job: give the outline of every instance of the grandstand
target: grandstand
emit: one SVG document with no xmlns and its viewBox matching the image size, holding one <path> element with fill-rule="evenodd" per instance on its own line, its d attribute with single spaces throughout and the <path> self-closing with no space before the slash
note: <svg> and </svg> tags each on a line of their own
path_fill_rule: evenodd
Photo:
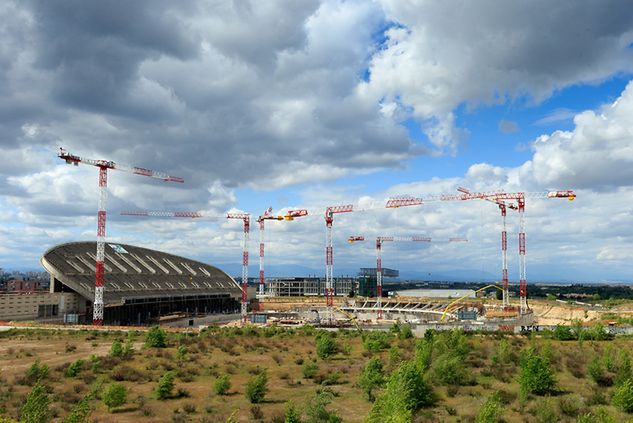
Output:
<svg viewBox="0 0 633 423">
<path fill-rule="evenodd" d="M 144 324 L 158 321 L 163 316 L 185 313 L 189 315 L 239 312 L 241 289 L 234 279 L 218 268 L 196 261 L 166 253 L 130 245 L 107 243 L 105 247 L 105 270 L 104 319 L 107 324 Z M 74 242 L 56 246 L 45 252 L 40 262 L 51 276 L 50 292 L 72 292 L 78 296 L 77 310 L 66 310 L 65 313 L 78 313 L 80 321 L 91 322 L 94 294 L 96 242 Z"/>
</svg>

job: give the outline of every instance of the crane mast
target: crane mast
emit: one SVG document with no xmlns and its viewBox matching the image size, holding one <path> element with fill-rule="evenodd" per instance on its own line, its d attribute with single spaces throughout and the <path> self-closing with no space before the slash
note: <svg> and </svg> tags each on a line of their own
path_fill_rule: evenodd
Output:
<svg viewBox="0 0 633 423">
<path fill-rule="evenodd" d="M 99 195 L 97 221 L 97 247 L 95 265 L 95 284 L 93 310 L 93 325 L 103 325 L 104 317 L 104 271 L 106 228 L 107 179 L 107 173 L 108 169 L 112 169 L 155 178 L 168 182 L 184 183 L 184 179 L 180 177 L 172 176 L 165 173 L 143 168 L 119 164 L 112 161 L 84 158 L 70 153 L 62 148 L 59 149 L 58 157 L 67 163 L 77 166 L 81 163 L 94 166 L 99 168 L 99 177 L 98 181 Z"/>
</svg>

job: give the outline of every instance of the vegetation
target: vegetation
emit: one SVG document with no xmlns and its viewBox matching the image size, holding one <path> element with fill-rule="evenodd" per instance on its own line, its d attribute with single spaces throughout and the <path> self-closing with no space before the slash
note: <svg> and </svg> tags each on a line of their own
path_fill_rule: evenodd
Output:
<svg viewBox="0 0 633 423">
<path fill-rule="evenodd" d="M 116 382 L 109 385 L 105 390 L 102 395 L 102 399 L 105 405 L 111 410 L 122 405 L 126 402 L 127 393 L 125 387 L 121 384 Z"/>
<path fill-rule="evenodd" d="M 227 395 L 231 387 L 231 384 L 229 375 L 224 374 L 226 375 L 219 376 L 216 380 L 214 384 L 214 390 L 217 395 Z"/>
<path fill-rule="evenodd" d="M 160 379 L 156 388 L 154 392 L 157 399 L 162 400 L 168 399 L 173 395 L 174 383 L 175 374 L 171 370 L 163 375 Z"/>
<path fill-rule="evenodd" d="M 165 331 L 158 326 L 151 327 L 146 336 L 145 342 L 145 346 L 149 348 L 166 348 L 166 335 Z"/>
<path fill-rule="evenodd" d="M 263 401 L 268 389 L 267 385 L 268 383 L 267 371 L 263 370 L 249 381 L 246 387 L 246 396 L 250 402 L 255 404 Z"/>
<path fill-rule="evenodd" d="M 427 331 L 422 339 L 408 338 L 406 325 L 400 324 L 375 336 L 344 329 L 327 335 L 309 326 L 297 328 L 214 327 L 195 333 L 165 332 L 165 348 L 148 347 L 126 354 L 127 346 L 148 337 L 132 332 L 127 335 L 117 331 L 71 331 L 17 330 L 0 333 L 4 345 L 0 357 L 4 367 L 0 376 L 0 418 L 18 420 L 44 409 L 47 421 L 68 422 L 111 421 L 110 409 L 119 421 L 280 421 L 411 422 L 535 422 L 558 421 L 601 422 L 629 421 L 633 416 L 631 353 L 633 338 L 619 337 L 607 342 L 599 340 L 560 340 L 551 333 L 522 336 L 504 333 L 466 333 L 462 331 Z M 317 355 L 316 340 L 330 338 L 337 346 L 324 363 Z M 126 402 L 118 406 L 108 398 L 112 384 L 124 385 Z M 121 343 L 123 355 L 110 354 L 115 341 Z M 592 328 L 571 327 L 571 334 L 591 332 Z M 388 341 L 371 352 L 365 345 Z M 252 383 L 265 373 L 266 384 Z M 262 400 L 253 403 L 247 393 Z M 44 398 L 45 407 L 34 407 Z M 68 345 L 76 347 L 66 354 Z"/>
<path fill-rule="evenodd" d="M 335 339 L 335 335 L 333 332 L 325 331 L 320 331 L 316 337 L 316 352 L 318 357 L 322 359 L 326 359 L 333 355 L 337 353 L 338 347 Z"/>
<path fill-rule="evenodd" d="M 33 388 L 27 397 L 21 412 L 20 421 L 24 423 L 44 423 L 48 422 L 50 413 L 49 408 L 49 399 L 42 384 L 37 383 Z"/>
</svg>

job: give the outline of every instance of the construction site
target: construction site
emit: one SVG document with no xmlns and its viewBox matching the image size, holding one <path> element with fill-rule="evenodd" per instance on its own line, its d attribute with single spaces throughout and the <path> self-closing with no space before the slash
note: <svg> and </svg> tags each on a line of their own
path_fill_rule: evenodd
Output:
<svg viewBox="0 0 633 423">
<path fill-rule="evenodd" d="M 490 203 L 491 211 L 497 210 L 501 218 L 500 250 L 501 256 L 500 281 L 458 298 L 430 298 L 387 295 L 383 290 L 382 250 L 388 245 L 405 242 L 422 243 L 468 243 L 468 239 L 458 236 L 445 239 L 433 239 L 427 236 L 379 236 L 371 240 L 360 234 L 349 235 L 348 243 L 375 242 L 375 268 L 365 268 L 358 277 L 334 278 L 333 234 L 335 219 L 338 215 L 370 210 L 351 203 L 327 206 L 320 210 L 295 209 L 276 215 L 270 207 L 257 217 L 246 212 L 229 212 L 221 216 L 207 216 L 202 212 L 133 210 L 119 213 L 130 218 L 219 219 L 234 219 L 242 222 L 242 277 L 234 278 L 210 266 L 138 247 L 106 244 L 106 203 L 108 170 L 117 170 L 174 183 L 184 183 L 182 178 L 143 168 L 118 164 L 112 161 L 88 159 L 60 149 L 59 158 L 72 165 L 91 165 L 98 169 L 99 195 L 96 244 L 69 246 L 45 254 L 42 263 L 51 276 L 51 294 L 62 292 L 78 294 L 72 301 L 56 295 L 51 302 L 60 301 L 58 319 L 95 325 L 110 324 L 137 325 L 168 322 L 170 316 L 180 317 L 189 325 L 206 324 L 205 315 L 224 314 L 228 324 L 289 325 L 311 324 L 330 327 L 360 325 L 379 328 L 397 322 L 408 322 L 423 331 L 428 327 L 441 328 L 463 327 L 485 330 L 516 330 L 538 324 L 528 302 L 526 267 L 526 243 L 524 214 L 527 200 L 575 199 L 573 190 L 537 192 L 473 192 L 461 187 L 457 193 L 420 197 L 407 195 L 388 198 L 383 205 L 374 207 L 388 210 L 452 202 L 483 201 Z M 307 216 L 323 215 L 325 224 L 325 278 L 265 278 L 265 225 L 267 221 L 299 221 Z M 510 302 L 508 271 L 508 238 L 506 220 L 509 210 L 518 217 L 518 234 L 519 294 L 516 302 Z M 257 287 L 248 291 L 249 239 L 252 222 L 256 222 L 259 230 L 259 271 Z M 489 298 L 498 290 L 499 301 Z M 11 316 L 0 316 L 5 321 Z M 73 310 L 66 304 L 74 304 Z"/>
</svg>

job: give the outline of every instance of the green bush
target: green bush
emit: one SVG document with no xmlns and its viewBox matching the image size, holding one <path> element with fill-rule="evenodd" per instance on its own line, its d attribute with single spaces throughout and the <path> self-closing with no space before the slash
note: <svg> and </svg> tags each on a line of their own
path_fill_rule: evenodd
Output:
<svg viewBox="0 0 633 423">
<path fill-rule="evenodd" d="M 257 375 L 248 382 L 246 389 L 246 396 L 248 400 L 252 403 L 258 403 L 262 402 L 268 390 L 267 385 L 268 380 L 266 370 L 263 370 Z"/>
<path fill-rule="evenodd" d="M 556 381 L 552 370 L 548 361 L 544 358 L 532 351 L 528 351 L 526 356 L 521 363 L 521 371 L 519 377 L 519 383 L 522 394 L 533 393 L 531 394 L 543 395 L 553 393 L 556 388 Z"/>
<path fill-rule="evenodd" d="M 630 379 L 621 384 L 615 391 L 613 395 L 613 404 L 619 408 L 623 411 L 629 413 L 633 413 L 633 381 Z"/>
<path fill-rule="evenodd" d="M 401 326 L 399 335 L 398 336 L 401 340 L 413 338 L 413 334 L 412 330 L 411 325 L 407 324 Z"/>
<path fill-rule="evenodd" d="M 391 341 L 391 336 L 388 332 L 378 331 L 372 331 L 365 334 L 363 340 L 363 345 L 366 350 L 370 352 L 378 352 L 385 349 L 389 348 Z"/>
<path fill-rule="evenodd" d="M 81 371 L 84 364 L 84 360 L 80 359 L 77 360 L 70 364 L 66 371 L 66 376 L 69 377 L 73 378 L 77 376 L 80 372 Z"/>
<path fill-rule="evenodd" d="M 431 387 L 424 379 L 422 374 L 415 362 L 407 361 L 401 364 L 390 376 L 384 391 L 376 400 L 373 406 L 367 421 L 371 423 L 396 422 L 406 422 L 411 421 L 413 412 L 419 408 L 433 405 L 436 399 Z"/>
<path fill-rule="evenodd" d="M 317 334 L 316 339 L 316 353 L 318 357 L 322 359 L 326 359 L 333 355 L 337 353 L 338 347 L 335 338 L 335 334 L 331 332 L 322 331 Z"/>
<path fill-rule="evenodd" d="M 560 410 L 563 414 L 571 417 L 575 417 L 579 415 L 582 410 L 584 406 L 583 400 L 581 396 L 576 394 L 572 395 L 560 397 L 558 401 Z"/>
<path fill-rule="evenodd" d="M 32 386 L 47 376 L 49 371 L 49 368 L 47 364 L 42 364 L 38 358 L 26 372 L 25 383 Z"/>
<path fill-rule="evenodd" d="M 159 380 L 158 385 L 154 392 L 156 399 L 161 400 L 167 399 L 171 397 L 174 386 L 174 380 L 175 376 L 173 372 L 169 371 L 164 374 Z"/>
<path fill-rule="evenodd" d="M 214 386 L 214 390 L 217 395 L 227 395 L 228 392 L 231 387 L 231 384 L 229 375 L 223 375 L 219 377 L 215 380 Z"/>
<path fill-rule="evenodd" d="M 464 385 L 471 384 L 473 377 L 464 364 L 463 358 L 459 356 L 454 356 L 449 353 L 445 353 L 435 360 L 432 367 L 433 375 L 433 380 L 438 384 L 459 386 Z"/>
<path fill-rule="evenodd" d="M 569 326 L 557 325 L 553 332 L 553 338 L 559 340 L 563 341 L 574 340 L 578 339 L 577 333 L 573 332 Z"/>
<path fill-rule="evenodd" d="M 104 391 L 102 395 L 102 400 L 104 404 L 108 407 L 108 410 L 111 410 L 122 405 L 126 402 L 127 393 L 125 387 L 121 384 L 116 382 L 109 385 Z"/>
<path fill-rule="evenodd" d="M 594 357 L 588 366 L 587 371 L 592 380 L 596 383 L 601 386 L 611 386 L 613 383 L 613 378 L 612 374 L 607 374 L 603 365 L 599 357 Z"/>
<path fill-rule="evenodd" d="M 187 349 L 186 346 L 182 345 L 180 345 L 177 349 L 176 353 L 176 357 L 178 361 L 183 361 L 187 353 Z"/>
<path fill-rule="evenodd" d="M 158 326 L 152 326 L 148 332 L 145 339 L 145 346 L 151 348 L 162 348 L 166 347 L 166 335 L 165 331 Z"/>
<path fill-rule="evenodd" d="M 301 369 L 302 374 L 305 379 L 309 379 L 314 378 L 318 370 L 318 364 L 314 362 L 304 363 Z"/>
<path fill-rule="evenodd" d="M 373 389 L 381 385 L 384 381 L 383 363 L 377 358 L 371 358 L 360 374 L 358 384 L 365 394 L 367 399 L 374 402 L 375 398 L 373 395 Z"/>
<path fill-rule="evenodd" d="M 32 390 L 28 395 L 20 414 L 20 422 L 25 423 L 44 423 L 48 422 L 50 413 L 49 408 L 49 399 L 44 388 L 40 383 L 36 383 Z"/>
<path fill-rule="evenodd" d="M 320 422 L 335 423 L 342 422 L 342 419 L 335 413 L 327 410 L 327 406 L 332 402 L 333 392 L 327 389 L 317 390 L 317 392 L 308 401 L 306 405 L 305 411 L 308 418 L 308 422 Z"/>
<path fill-rule="evenodd" d="M 476 418 L 476 423 L 497 423 L 502 421 L 503 408 L 499 393 L 495 393 L 490 396 L 482 406 Z"/>
<path fill-rule="evenodd" d="M 122 342 L 118 339 L 113 341 L 110 351 L 110 355 L 113 357 L 122 357 L 124 352 Z"/>
<path fill-rule="evenodd" d="M 285 403 L 284 410 L 284 423 L 299 423 L 301 422 L 300 417 L 300 415 L 296 409 L 293 402 L 289 401 Z"/>
<path fill-rule="evenodd" d="M 577 420 L 577 423 L 616 423 L 616 419 L 611 416 L 608 411 L 603 408 L 599 408 L 579 417 Z"/>
</svg>

